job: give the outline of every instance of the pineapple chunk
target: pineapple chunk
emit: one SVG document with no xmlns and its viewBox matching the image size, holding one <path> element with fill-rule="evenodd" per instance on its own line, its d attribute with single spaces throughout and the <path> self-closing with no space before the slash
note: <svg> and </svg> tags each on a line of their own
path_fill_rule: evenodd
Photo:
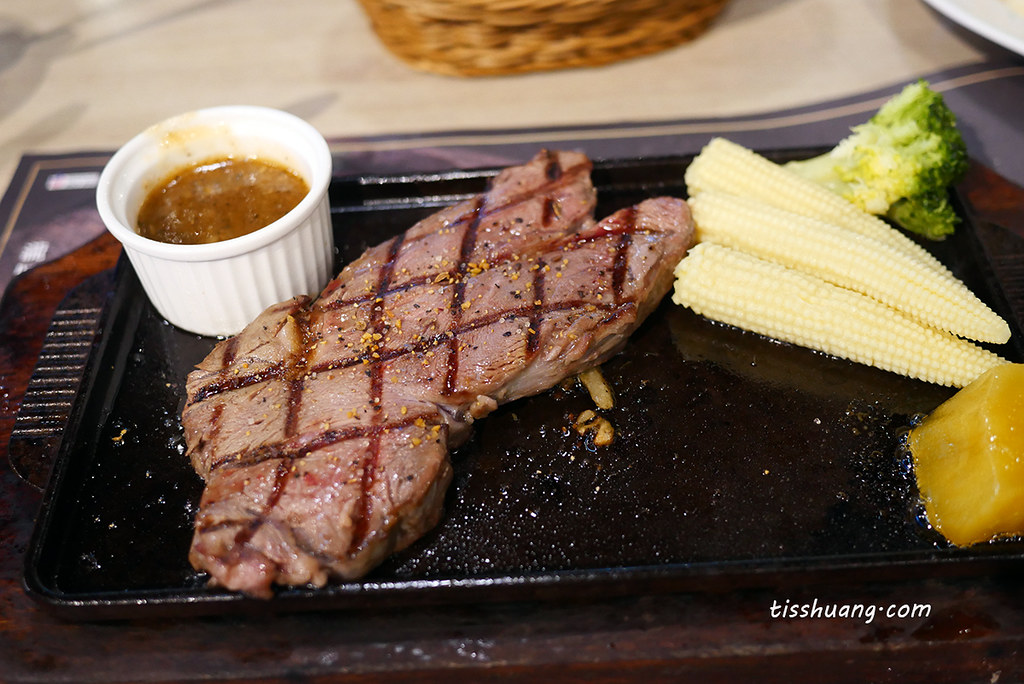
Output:
<svg viewBox="0 0 1024 684">
<path fill-rule="evenodd" d="M 989 370 L 941 405 L 910 433 L 908 442 L 913 458 L 917 480 L 930 524 L 952 543 L 961 546 L 1024 533 L 1024 364 L 1007 364 Z"/>
</svg>

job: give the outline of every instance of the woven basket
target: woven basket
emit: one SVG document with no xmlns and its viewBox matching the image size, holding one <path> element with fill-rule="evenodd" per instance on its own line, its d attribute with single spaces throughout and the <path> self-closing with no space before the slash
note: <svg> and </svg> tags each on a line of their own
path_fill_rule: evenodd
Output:
<svg viewBox="0 0 1024 684">
<path fill-rule="evenodd" d="M 689 40 L 703 32 L 728 0 L 359 0 L 379 38 L 390 51 L 415 68 L 442 74 L 466 76 L 499 75 L 604 64 L 666 49 Z"/>
</svg>

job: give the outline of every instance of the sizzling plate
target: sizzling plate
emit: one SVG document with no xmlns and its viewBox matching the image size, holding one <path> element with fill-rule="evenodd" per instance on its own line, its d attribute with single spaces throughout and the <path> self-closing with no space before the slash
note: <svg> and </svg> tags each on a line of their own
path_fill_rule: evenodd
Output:
<svg viewBox="0 0 1024 684">
<path fill-rule="evenodd" d="M 1013 541 L 966 550 L 949 549 L 922 521 L 908 460 L 898 444 L 912 418 L 935 407 L 953 392 L 705 321 L 667 300 L 603 369 L 617 396 L 617 406 L 606 414 L 617 430 L 613 445 L 597 449 L 571 429 L 573 417 L 592 404 L 582 389 L 571 385 L 503 407 L 479 424 L 472 440 L 452 456 L 456 473 L 440 525 L 409 549 L 389 559 L 363 581 L 319 588 L 283 590 L 269 603 L 209 589 L 187 561 L 194 511 L 203 485 L 186 461 L 180 424 L 185 375 L 216 343 L 173 328 L 153 311 L 124 259 L 106 299 L 100 330 L 44 502 L 26 564 L 25 586 L 38 601 L 68 617 L 90 619 L 251 611 L 298 610 L 436 602 L 549 598 L 779 582 L 784 577 L 884 576 L 938 571 L 987 572 L 1022 557 L 1023 544 Z M 494 170 L 336 180 L 330 190 L 340 265 L 440 207 L 482 190 Z M 599 162 L 594 174 L 601 216 L 655 194 L 686 195 L 681 179 L 689 158 Z M 949 241 L 927 246 L 1010 321 L 1019 341 L 1021 322 L 1011 318 L 969 220 Z M 1019 347 L 1002 351 L 1016 361 L 1023 357 Z"/>
</svg>

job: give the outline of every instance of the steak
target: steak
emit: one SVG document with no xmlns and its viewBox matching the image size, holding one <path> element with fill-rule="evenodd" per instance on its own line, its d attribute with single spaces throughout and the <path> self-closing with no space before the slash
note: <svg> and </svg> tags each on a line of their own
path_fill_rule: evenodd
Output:
<svg viewBox="0 0 1024 684">
<path fill-rule="evenodd" d="M 432 215 L 348 264 L 316 299 L 300 297 L 271 306 L 236 336 L 220 342 L 189 376 L 182 420 L 191 464 L 205 480 L 189 557 L 195 569 L 208 572 L 211 584 L 261 597 L 271 597 L 274 585 L 316 585 L 359 578 L 392 553 L 411 544 L 439 521 L 452 471 L 448 452 L 465 441 L 474 422 L 506 402 L 540 392 L 614 354 L 670 288 L 673 268 L 693 241 L 693 226 L 684 200 L 655 197 L 595 223 L 589 159 L 572 152 L 542 152 L 526 164 L 501 171 L 492 181 L 487 192 Z"/>
</svg>

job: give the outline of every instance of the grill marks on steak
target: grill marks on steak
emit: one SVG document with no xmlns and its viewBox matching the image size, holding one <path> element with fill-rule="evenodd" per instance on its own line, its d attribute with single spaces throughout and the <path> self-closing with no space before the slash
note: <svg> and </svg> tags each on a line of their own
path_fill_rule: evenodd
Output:
<svg viewBox="0 0 1024 684">
<path fill-rule="evenodd" d="M 239 335 L 219 344 L 190 376 L 183 420 L 192 463 L 206 481 L 190 557 L 195 567 L 210 572 L 213 583 L 260 596 L 269 595 L 271 584 L 323 584 L 329 577 L 356 578 L 436 524 L 451 475 L 447 452 L 467 438 L 471 423 L 504 402 L 543 390 L 611 354 L 670 287 L 671 271 L 692 240 L 692 226 L 684 202 L 663 197 L 620 212 L 596 225 L 590 218 L 595 201 L 586 157 L 570 153 L 542 153 L 528 164 L 501 172 L 486 194 L 444 210 L 372 249 L 344 269 L 315 302 L 302 297 L 270 307 Z"/>
</svg>

